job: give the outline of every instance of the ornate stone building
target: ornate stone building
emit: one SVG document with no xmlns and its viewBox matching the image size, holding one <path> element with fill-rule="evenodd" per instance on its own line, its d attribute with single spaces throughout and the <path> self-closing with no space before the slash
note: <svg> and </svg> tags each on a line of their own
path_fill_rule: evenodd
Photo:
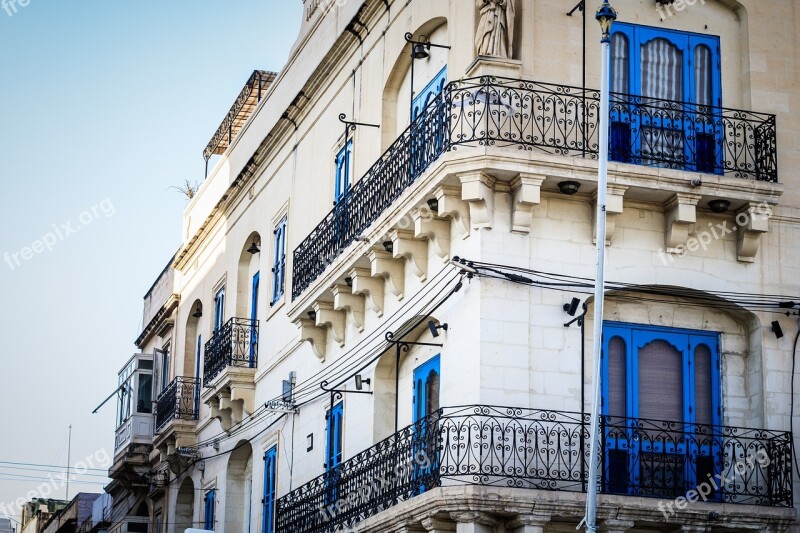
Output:
<svg viewBox="0 0 800 533">
<path fill-rule="evenodd" d="M 125 507 L 146 505 L 153 532 L 174 533 L 191 527 L 221 532 L 428 531 L 543 533 L 574 530 L 583 517 L 588 484 L 598 483 L 600 527 L 607 531 L 785 531 L 795 527 L 792 375 L 800 296 L 800 193 L 792 184 L 798 180 L 800 133 L 797 53 L 800 12 L 793 0 L 616 0 L 619 18 L 612 28 L 610 158 L 606 237 L 608 290 L 603 325 L 601 459 L 599 479 L 588 480 L 588 412 L 591 404 L 595 197 L 597 193 L 600 61 L 599 32 L 591 11 L 562 0 L 304 0 L 303 23 L 289 59 L 281 73 L 254 72 L 205 151 L 209 174 L 184 213 L 182 246 L 153 289 L 139 347 L 152 361 L 155 435 L 135 456 L 120 454 L 116 472 L 130 483 L 148 482 Z"/>
</svg>

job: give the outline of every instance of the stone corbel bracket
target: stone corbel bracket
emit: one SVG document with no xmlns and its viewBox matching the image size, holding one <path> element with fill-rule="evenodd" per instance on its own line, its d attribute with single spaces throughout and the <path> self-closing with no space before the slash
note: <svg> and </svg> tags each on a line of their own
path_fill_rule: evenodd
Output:
<svg viewBox="0 0 800 533">
<path fill-rule="evenodd" d="M 418 239 L 426 239 L 429 243 L 430 247 L 435 255 L 446 261 L 450 258 L 450 235 L 451 227 L 450 222 L 444 219 L 431 217 L 423 214 L 419 211 L 416 211 L 412 214 L 415 226 L 414 236 Z"/>
<path fill-rule="evenodd" d="M 300 343 L 307 341 L 309 342 L 315 355 L 320 361 L 324 361 L 326 356 L 327 332 L 325 328 L 317 327 L 316 323 L 310 319 L 300 318 L 293 323 L 299 327 L 300 339 Z"/>
<path fill-rule="evenodd" d="M 367 306 L 376 313 L 378 317 L 382 317 L 384 312 L 384 295 L 385 281 L 380 278 L 373 278 L 369 269 L 355 268 L 348 274 L 352 281 L 352 293 L 364 296 Z"/>
<path fill-rule="evenodd" d="M 765 209 L 762 204 L 758 204 L 748 203 L 738 212 L 735 221 L 738 229 L 737 238 L 737 257 L 740 262 L 753 263 L 760 248 L 761 236 L 769 231 L 769 220 L 773 211 L 769 208 Z"/>
<path fill-rule="evenodd" d="M 609 185 L 607 189 L 606 208 L 606 247 L 611 245 L 616 227 L 616 222 L 619 215 L 623 213 L 624 205 L 624 195 L 627 190 L 627 186 Z M 597 224 L 596 210 L 597 198 L 597 191 L 593 196 L 594 205 L 593 210 L 594 215 L 593 220 L 593 243 L 596 244 Z"/>
<path fill-rule="evenodd" d="M 521 174 L 511 182 L 511 189 L 513 194 L 512 213 L 512 231 L 526 234 L 530 233 L 533 219 L 533 210 L 541 201 L 541 187 L 546 179 L 545 175 Z"/>
<path fill-rule="evenodd" d="M 343 285 L 336 285 L 331 290 L 334 296 L 334 310 L 339 311 L 345 311 L 349 319 L 359 332 L 364 331 L 365 303 L 365 297 L 353 294 L 349 286 Z"/>
<path fill-rule="evenodd" d="M 462 186 L 462 200 L 469 204 L 470 216 L 472 228 L 477 229 L 491 229 L 493 224 L 494 216 L 494 187 L 496 179 L 482 172 L 475 172 L 459 175 Z"/>
<path fill-rule="evenodd" d="M 461 199 L 461 191 L 456 187 L 448 187 L 444 186 L 438 188 L 434 194 L 438 202 L 438 216 L 452 219 L 452 225 L 457 235 L 466 240 L 470 233 L 470 212 L 469 205 Z"/>
<path fill-rule="evenodd" d="M 414 274 L 423 281 L 427 278 L 428 247 L 426 242 L 414 238 L 414 233 L 410 231 L 396 229 L 389 232 L 388 237 L 392 241 L 393 249 L 393 258 L 398 259 L 405 258 L 411 266 Z"/>
<path fill-rule="evenodd" d="M 696 221 L 696 207 L 702 197 L 696 194 L 686 193 L 678 193 L 667 202 L 665 206 L 666 210 L 666 219 L 665 248 L 667 253 L 681 253 L 685 250 L 685 246 L 690 236 L 694 233 Z"/>
<path fill-rule="evenodd" d="M 395 259 L 387 252 L 373 249 L 368 252 L 368 258 L 371 264 L 371 276 L 378 278 L 384 278 L 390 292 L 402 300 L 404 291 L 404 284 L 405 278 L 403 261 Z"/>
<path fill-rule="evenodd" d="M 316 314 L 316 325 L 319 327 L 328 327 L 334 339 L 340 346 L 344 346 L 345 338 L 346 312 L 335 310 L 333 303 L 318 301 L 313 304 L 313 308 Z"/>
</svg>

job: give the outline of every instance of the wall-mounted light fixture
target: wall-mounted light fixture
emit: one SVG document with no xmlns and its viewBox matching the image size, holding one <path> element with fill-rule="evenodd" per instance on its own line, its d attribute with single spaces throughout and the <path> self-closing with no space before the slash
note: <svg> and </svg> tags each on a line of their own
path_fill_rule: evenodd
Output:
<svg viewBox="0 0 800 533">
<path fill-rule="evenodd" d="M 708 206 L 713 212 L 718 214 L 725 213 L 729 209 L 731 202 L 727 200 L 719 199 L 713 200 L 708 202 Z"/>
<path fill-rule="evenodd" d="M 309 452 L 313 450 L 314 442 L 314 437 L 313 433 L 308 435 L 307 436 L 307 452 Z"/>
<path fill-rule="evenodd" d="M 256 255 L 254 254 L 260 253 L 260 249 L 258 246 L 256 238 L 254 238 L 253 241 L 250 246 L 246 251 L 251 254 Z"/>
<path fill-rule="evenodd" d="M 563 181 L 558 184 L 559 189 L 562 194 L 569 195 L 573 195 L 577 193 L 580 188 L 581 184 L 575 181 Z"/>
<path fill-rule="evenodd" d="M 432 212 L 438 213 L 439 208 L 439 204 L 438 199 L 434 198 L 432 198 L 426 201 L 429 208 Z"/>
<path fill-rule="evenodd" d="M 355 377 L 355 384 L 356 390 L 360 391 L 364 389 L 363 388 L 364 384 L 369 385 L 371 385 L 371 379 L 369 378 L 363 378 L 361 374 L 356 374 Z"/>
<path fill-rule="evenodd" d="M 382 243 L 382 245 L 385 251 L 389 253 L 393 253 L 393 242 L 388 240 Z"/>
<path fill-rule="evenodd" d="M 429 321 L 428 324 L 429 329 L 433 337 L 436 338 L 440 336 L 439 330 L 442 330 L 446 332 L 449 330 L 449 325 L 446 323 L 438 325 L 433 321 Z"/>
<path fill-rule="evenodd" d="M 580 300 L 577 298 L 573 298 L 570 303 L 563 304 L 564 311 L 570 316 L 574 316 L 577 311 L 578 307 L 580 304 Z"/>
<path fill-rule="evenodd" d="M 195 309 L 193 313 L 192 312 L 192 317 L 197 318 L 203 317 L 202 316 L 202 308 L 200 304 L 198 304 Z"/>
<path fill-rule="evenodd" d="M 311 321 L 316 322 L 316 316 L 317 318 L 316 312 L 312 310 L 307 313 L 307 315 Z"/>
<path fill-rule="evenodd" d="M 784 333 L 779 322 L 774 320 L 771 324 L 771 329 L 775 335 L 777 339 L 783 338 L 784 334 Z"/>
</svg>

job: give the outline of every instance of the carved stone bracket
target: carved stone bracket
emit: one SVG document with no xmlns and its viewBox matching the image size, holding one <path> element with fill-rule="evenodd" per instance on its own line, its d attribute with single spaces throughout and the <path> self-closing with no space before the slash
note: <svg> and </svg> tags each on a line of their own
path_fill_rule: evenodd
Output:
<svg viewBox="0 0 800 533">
<path fill-rule="evenodd" d="M 451 219 L 453 227 L 458 235 L 462 238 L 467 238 L 470 233 L 470 210 L 468 204 L 461 199 L 461 191 L 455 187 L 443 187 L 436 189 L 435 196 L 438 202 L 438 213 L 440 217 L 447 217 Z"/>
<path fill-rule="evenodd" d="M 348 274 L 352 281 L 352 293 L 364 296 L 368 307 L 376 313 L 378 317 L 383 316 L 384 308 L 384 296 L 385 280 L 372 277 L 370 270 L 361 268 L 355 268 Z"/>
<path fill-rule="evenodd" d="M 388 235 L 393 244 L 393 257 L 397 259 L 405 258 L 412 267 L 415 274 L 423 281 L 427 278 L 428 250 L 427 243 L 414 238 L 414 233 L 410 231 L 397 229 L 389 232 Z"/>
<path fill-rule="evenodd" d="M 319 328 L 327 326 L 332 334 L 334 339 L 340 346 L 344 346 L 345 340 L 345 324 L 346 316 L 345 312 L 335 310 L 332 303 L 319 301 L 313 304 L 313 308 L 316 314 L 316 324 Z"/>
<path fill-rule="evenodd" d="M 624 533 L 630 529 L 632 529 L 635 525 L 633 521 L 614 519 L 605 519 L 600 530 L 606 533 Z"/>
<path fill-rule="evenodd" d="M 700 195 L 689 193 L 678 193 L 667 202 L 666 206 L 666 225 L 665 246 L 667 253 L 679 253 L 684 249 L 690 235 L 694 233 L 696 220 L 696 207 L 701 198 Z"/>
<path fill-rule="evenodd" d="M 431 248 L 436 255 L 445 260 L 449 260 L 450 250 L 450 230 L 451 226 L 449 221 L 439 218 L 432 218 L 422 215 L 418 210 L 412 214 L 415 225 L 414 237 L 418 239 L 426 239 L 429 243 Z"/>
<path fill-rule="evenodd" d="M 300 342 L 309 341 L 316 357 L 322 361 L 324 361 L 326 355 L 327 333 L 326 329 L 318 327 L 315 322 L 309 319 L 305 319 L 301 318 L 293 322 L 298 326 L 300 334 Z"/>
<path fill-rule="evenodd" d="M 402 261 L 395 259 L 387 252 L 373 249 L 368 252 L 368 257 L 371 264 L 371 276 L 383 278 L 386 280 L 386 286 L 392 294 L 402 300 L 404 289 L 404 265 Z"/>
<path fill-rule="evenodd" d="M 627 190 L 627 186 L 609 185 L 607 190 L 606 209 L 606 246 L 611 245 L 616 226 L 617 217 L 623 213 L 624 195 Z M 597 231 L 596 224 L 596 215 L 597 193 L 596 191 L 593 196 L 593 241 L 596 245 L 596 235 Z"/>
<path fill-rule="evenodd" d="M 434 517 L 423 519 L 421 523 L 425 529 L 430 533 L 443 533 L 456 531 L 456 524 L 453 522 Z"/>
<path fill-rule="evenodd" d="M 751 263 L 754 262 L 760 248 L 761 236 L 769 230 L 769 219 L 772 213 L 771 209 L 764 209 L 762 205 L 748 203 L 738 212 L 735 220 L 737 231 L 737 255 L 739 261 Z"/>
<path fill-rule="evenodd" d="M 521 174 L 511 182 L 511 188 L 513 193 L 512 216 L 512 231 L 524 233 L 530 233 L 533 216 L 533 208 L 541 202 L 541 187 L 547 177 L 543 175 L 525 174 Z"/>
<path fill-rule="evenodd" d="M 462 186 L 462 200 L 469 203 L 470 216 L 472 227 L 476 229 L 486 228 L 491 229 L 494 217 L 494 187 L 495 179 L 487 174 L 480 172 L 461 174 L 460 179 Z"/>
<path fill-rule="evenodd" d="M 544 528 L 551 520 L 551 516 L 548 514 L 532 514 L 530 515 L 522 515 L 518 516 L 514 519 L 506 524 L 507 528 L 516 530 L 520 533 L 544 533 Z"/>
<path fill-rule="evenodd" d="M 339 311 L 345 311 L 353 324 L 359 332 L 364 331 L 365 299 L 363 296 L 353 294 L 350 288 L 346 285 L 336 285 L 331 290 L 334 296 L 334 310 Z"/>
</svg>

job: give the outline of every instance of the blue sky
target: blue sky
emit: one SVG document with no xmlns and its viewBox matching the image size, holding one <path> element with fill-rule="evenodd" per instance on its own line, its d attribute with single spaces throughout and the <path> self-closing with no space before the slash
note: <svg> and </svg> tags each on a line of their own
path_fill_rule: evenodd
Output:
<svg viewBox="0 0 800 533">
<path fill-rule="evenodd" d="M 23 8 L 17 0 L 15 13 L 0 8 L 0 290 L 4 301 L 0 323 L 0 435 L 0 503 L 10 503 L 40 485 L 43 474 L 9 467 L 8 462 L 65 465 L 67 425 L 73 424 L 72 463 L 104 449 L 113 454 L 114 407 L 111 402 L 98 416 L 90 413 L 115 387 L 116 372 L 134 352 L 133 342 L 141 328 L 142 297 L 180 243 L 180 220 L 187 199 L 168 187 L 204 178 L 202 151 L 253 69 L 281 70 L 300 27 L 302 3 L 295 0 L 172 0 L 168 2 L 117 0 L 32 0 Z M 100 491 L 101 485 L 73 484 L 71 490 Z"/>
</svg>

